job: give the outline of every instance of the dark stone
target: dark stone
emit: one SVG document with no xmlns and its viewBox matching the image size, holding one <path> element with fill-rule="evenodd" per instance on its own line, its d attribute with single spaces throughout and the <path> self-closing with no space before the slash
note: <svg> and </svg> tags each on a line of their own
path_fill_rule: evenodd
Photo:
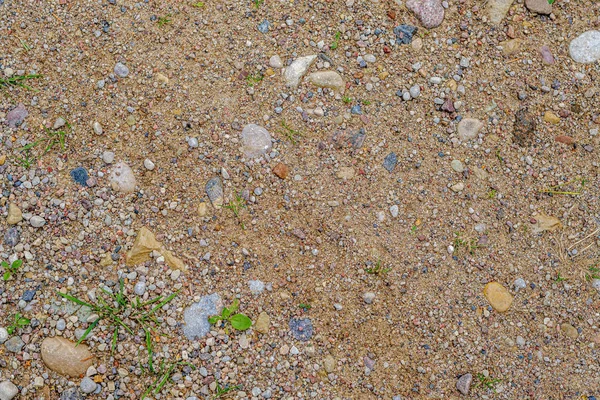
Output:
<svg viewBox="0 0 600 400">
<path fill-rule="evenodd" d="M 78 167 L 72 170 L 71 169 L 70 175 L 76 183 L 77 183 L 84 187 L 87 187 L 87 181 L 89 177 L 86 169 L 82 167 Z"/>
<path fill-rule="evenodd" d="M 396 42 L 402 44 L 410 44 L 414 35 L 417 32 L 418 28 L 414 26 L 402 24 L 393 29 L 396 36 Z"/>
<path fill-rule="evenodd" d="M 387 171 L 391 173 L 395 168 L 397 163 L 397 156 L 394 152 L 390 152 L 385 158 L 383 164 L 383 166 Z"/>
<path fill-rule="evenodd" d="M 28 302 L 32 301 L 35 296 L 36 292 L 36 289 L 29 289 L 24 292 L 22 296 L 22 300 Z"/>
<path fill-rule="evenodd" d="M 4 244 L 13 247 L 17 245 L 20 239 L 20 234 L 17 228 L 16 227 L 12 227 L 8 229 L 7 229 L 4 236 Z"/>
<path fill-rule="evenodd" d="M 516 112 L 513 133 L 513 141 L 517 144 L 522 147 L 527 147 L 533 144 L 535 137 L 536 122 L 534 116 L 528 112 L 527 108 L 522 108 Z"/>
<path fill-rule="evenodd" d="M 297 318 L 292 318 L 289 323 L 289 327 L 292 334 L 295 339 L 301 341 L 309 341 L 313 334 L 313 326 L 311 320 L 308 318 L 301 319 Z"/>
</svg>

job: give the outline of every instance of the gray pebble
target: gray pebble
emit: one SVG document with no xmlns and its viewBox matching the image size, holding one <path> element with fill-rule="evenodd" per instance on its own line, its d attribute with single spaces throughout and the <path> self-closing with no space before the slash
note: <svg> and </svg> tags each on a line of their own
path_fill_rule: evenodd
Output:
<svg viewBox="0 0 600 400">
<path fill-rule="evenodd" d="M 465 374 L 460 377 L 457 382 L 456 386 L 459 391 L 460 392 L 466 396 L 469 392 L 472 381 L 473 378 L 471 374 Z"/>
<path fill-rule="evenodd" d="M 134 293 L 139 296 L 143 296 L 146 290 L 146 285 L 144 281 L 140 281 L 136 283 L 134 287 Z"/>
<path fill-rule="evenodd" d="M 19 392 L 18 387 L 11 382 L 7 380 L 0 383 L 0 399 L 3 400 L 11 400 L 17 396 Z"/>
<path fill-rule="evenodd" d="M 372 304 L 376 296 L 376 294 L 372 292 L 367 292 L 363 295 L 363 299 L 366 304 Z"/>
<path fill-rule="evenodd" d="M 110 151 L 105 151 L 102 156 L 103 161 L 107 164 L 112 164 L 114 161 L 115 157 L 115 153 Z"/>
<path fill-rule="evenodd" d="M 114 73 L 118 76 L 122 78 L 124 78 L 128 76 L 129 75 L 129 71 L 128 67 L 121 63 L 117 63 L 114 68 Z"/>
<path fill-rule="evenodd" d="M 58 320 L 56 324 L 56 329 L 60 331 L 64 331 L 66 328 L 66 321 L 62 318 Z"/>
<path fill-rule="evenodd" d="M 39 228 L 45 225 L 46 222 L 45 219 L 39 216 L 32 216 L 29 221 L 30 225 L 36 228 Z"/>
<path fill-rule="evenodd" d="M 19 353 L 22 349 L 24 345 L 24 343 L 20 337 L 18 336 L 14 336 L 7 340 L 4 345 L 7 350 L 13 353 Z"/>
<path fill-rule="evenodd" d="M 80 384 L 80 388 L 82 392 L 88 394 L 92 393 L 96 390 L 97 386 L 97 383 L 93 381 L 90 377 L 84 377 L 81 382 Z"/>
</svg>

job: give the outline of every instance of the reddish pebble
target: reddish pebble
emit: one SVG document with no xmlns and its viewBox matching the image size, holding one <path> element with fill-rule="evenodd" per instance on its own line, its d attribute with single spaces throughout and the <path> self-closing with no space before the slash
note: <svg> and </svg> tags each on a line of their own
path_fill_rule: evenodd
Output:
<svg viewBox="0 0 600 400">
<path fill-rule="evenodd" d="M 286 178 L 289 174 L 289 169 L 286 165 L 282 163 L 278 163 L 272 170 L 275 175 L 282 179 L 286 179 Z"/>
<path fill-rule="evenodd" d="M 558 142 L 565 144 L 570 145 L 574 144 L 576 142 L 574 138 L 564 135 L 560 135 L 555 137 L 555 141 Z"/>
</svg>

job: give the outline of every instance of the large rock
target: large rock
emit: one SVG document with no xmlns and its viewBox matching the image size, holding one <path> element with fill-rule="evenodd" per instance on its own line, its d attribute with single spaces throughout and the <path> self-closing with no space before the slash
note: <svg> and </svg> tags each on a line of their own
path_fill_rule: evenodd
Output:
<svg viewBox="0 0 600 400">
<path fill-rule="evenodd" d="M 429 29 L 437 27 L 443 22 L 444 16 L 444 9 L 440 0 L 408 0 L 406 3 L 406 7 L 414 13 L 424 27 Z"/>
<path fill-rule="evenodd" d="M 547 1 L 549 0 L 526 0 L 525 3 L 527 8 L 534 13 L 547 15 L 552 13 L 552 5 Z"/>
<path fill-rule="evenodd" d="M 132 266 L 143 263 L 150 259 L 150 255 L 153 251 L 157 251 L 165 258 L 165 262 L 173 269 L 184 270 L 186 269 L 185 265 L 182 260 L 176 257 L 159 242 L 156 239 L 154 234 L 150 230 L 143 226 L 140 230 L 132 247 L 127 254 L 126 259 L 126 266 Z"/>
<path fill-rule="evenodd" d="M 337 72 L 333 71 L 320 71 L 310 74 L 307 78 L 307 80 L 317 87 L 324 87 L 333 89 L 341 93 L 343 93 L 345 89 L 345 85 L 343 79 Z"/>
<path fill-rule="evenodd" d="M 491 24 L 500 24 L 505 17 L 511 6 L 514 0 L 489 0 L 488 7 L 488 13 L 490 20 Z"/>
<path fill-rule="evenodd" d="M 479 131 L 483 128 L 483 123 L 477 119 L 471 118 L 463 118 L 459 123 L 457 128 L 458 132 L 458 136 L 460 140 L 465 141 L 477 138 Z"/>
<path fill-rule="evenodd" d="M 94 356 L 89 350 L 87 345 L 82 344 L 76 345 L 76 343 L 61 337 L 45 338 L 41 345 L 41 357 L 47 367 L 58 374 L 65 375 L 72 377 L 79 377 L 84 375 L 89 367 L 93 364 Z"/>
<path fill-rule="evenodd" d="M 316 55 L 311 55 L 309 56 L 300 57 L 293 61 L 292 64 L 287 67 L 284 72 L 284 78 L 288 87 L 295 88 L 299 85 L 301 79 L 306 73 L 311 65 L 317 57 Z"/>
<path fill-rule="evenodd" d="M 243 129 L 241 134 L 242 144 L 243 145 L 242 150 L 247 157 L 252 158 L 258 158 L 271 151 L 272 145 L 271 134 L 264 128 L 255 124 L 248 124 Z"/>
<path fill-rule="evenodd" d="M 223 307 L 221 297 L 216 293 L 202 297 L 199 302 L 193 304 L 184 310 L 184 318 L 185 324 L 183 327 L 183 332 L 187 339 L 192 340 L 206 336 L 210 330 L 210 324 L 208 320 L 209 317 L 220 313 Z"/>
<path fill-rule="evenodd" d="M 7 224 L 12 225 L 19 223 L 23 219 L 21 210 L 20 209 L 15 203 L 10 203 L 8 209 Z"/>
<path fill-rule="evenodd" d="M 496 311 L 500 312 L 504 312 L 508 310 L 512 304 L 513 298 L 507 289 L 498 282 L 489 282 L 484 288 L 483 292 L 490 304 Z"/>
<path fill-rule="evenodd" d="M 11 400 L 17 396 L 19 392 L 18 387 L 15 385 L 10 381 L 7 380 L 0 383 L 0 400 Z"/>
<path fill-rule="evenodd" d="M 587 31 L 582 34 L 572 41 L 569 46 L 569 53 L 571 57 L 575 62 L 584 63 L 593 63 L 598 60 L 600 60 L 600 31 Z"/>
<path fill-rule="evenodd" d="M 114 166 L 110 175 L 110 181 L 112 189 L 119 192 L 130 193 L 135 191 L 136 181 L 134 174 L 130 167 L 126 163 L 120 162 Z"/>
</svg>

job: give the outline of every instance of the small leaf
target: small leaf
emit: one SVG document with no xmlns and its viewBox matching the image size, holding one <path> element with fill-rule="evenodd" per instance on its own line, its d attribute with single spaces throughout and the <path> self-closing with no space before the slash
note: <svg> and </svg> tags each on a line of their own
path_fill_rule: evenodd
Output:
<svg viewBox="0 0 600 400">
<path fill-rule="evenodd" d="M 216 323 L 221 320 L 221 316 L 217 315 L 214 316 L 210 317 L 209 318 L 208 320 L 211 325 L 217 324 Z"/>
<path fill-rule="evenodd" d="M 31 320 L 24 317 L 18 318 L 17 325 L 22 327 L 25 326 L 29 325 L 31 321 L 29 321 Z"/>
<path fill-rule="evenodd" d="M 237 330 L 243 331 L 246 330 L 251 327 L 252 323 L 251 319 L 245 315 L 243 314 L 237 314 L 230 318 L 231 325 Z"/>
<path fill-rule="evenodd" d="M 15 260 L 12 264 L 12 268 L 15 270 L 19 269 L 22 265 L 23 264 L 23 260 L 21 259 L 17 259 L 19 260 Z"/>
<path fill-rule="evenodd" d="M 230 312 L 232 313 L 238 310 L 239 308 L 239 300 L 237 299 L 235 299 L 233 303 L 230 307 Z"/>
<path fill-rule="evenodd" d="M 3 280 L 6 281 L 10 278 L 11 274 L 9 271 L 6 271 L 3 275 Z"/>
<path fill-rule="evenodd" d="M 9 264 L 5 261 L 2 261 L 1 264 L 1 266 L 5 269 L 9 268 Z"/>
<path fill-rule="evenodd" d="M 228 307 L 224 307 L 221 314 L 224 319 L 230 318 L 229 317 L 234 310 L 229 309 Z"/>
</svg>

